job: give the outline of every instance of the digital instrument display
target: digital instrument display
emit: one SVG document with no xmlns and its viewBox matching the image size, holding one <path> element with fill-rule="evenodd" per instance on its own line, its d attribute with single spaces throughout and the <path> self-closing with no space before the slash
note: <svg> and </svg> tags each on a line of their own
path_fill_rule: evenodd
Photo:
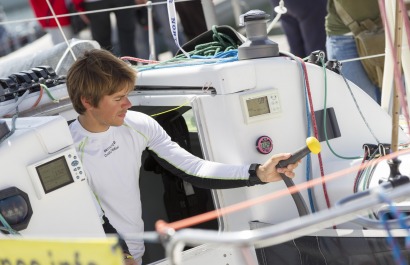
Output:
<svg viewBox="0 0 410 265">
<path fill-rule="evenodd" d="M 28 166 L 27 168 L 39 199 L 41 199 L 47 194 L 78 181 L 85 181 L 85 175 L 81 164 L 77 154 L 74 148 L 70 147 L 56 154 L 55 154 Z"/>
<path fill-rule="evenodd" d="M 278 90 L 273 88 L 268 90 L 255 92 L 256 93 L 245 93 L 240 96 L 244 120 L 246 124 L 264 120 L 271 119 L 280 115 L 282 111 Z"/>
<path fill-rule="evenodd" d="M 266 114 L 270 113 L 270 110 L 267 96 L 265 96 L 257 98 L 246 100 L 246 102 L 249 114 L 249 117 L 253 117 L 259 115 Z"/>
<path fill-rule="evenodd" d="M 37 172 L 43 188 L 46 194 L 52 191 L 69 184 L 74 182 L 71 173 L 64 156 L 54 159 L 35 168 Z"/>
</svg>

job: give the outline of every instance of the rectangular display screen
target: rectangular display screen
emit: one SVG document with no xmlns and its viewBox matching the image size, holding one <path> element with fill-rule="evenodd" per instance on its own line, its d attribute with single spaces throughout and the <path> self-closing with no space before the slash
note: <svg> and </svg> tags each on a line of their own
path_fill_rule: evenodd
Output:
<svg viewBox="0 0 410 265">
<path fill-rule="evenodd" d="M 252 99 L 246 100 L 247 107 L 249 115 L 249 117 L 252 117 L 256 116 L 270 113 L 268 98 L 267 96 L 265 96 L 261 97 Z"/>
<path fill-rule="evenodd" d="M 52 191 L 74 182 L 70 171 L 64 156 L 58 158 L 36 167 L 36 169 L 45 193 L 48 193 Z"/>
</svg>

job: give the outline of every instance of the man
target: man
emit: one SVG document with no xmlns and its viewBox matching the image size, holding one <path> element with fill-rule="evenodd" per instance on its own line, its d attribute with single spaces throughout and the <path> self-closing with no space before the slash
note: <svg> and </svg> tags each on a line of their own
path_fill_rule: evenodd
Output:
<svg viewBox="0 0 410 265">
<path fill-rule="evenodd" d="M 241 187 L 281 180 L 280 172 L 289 177 L 294 177 L 293 169 L 298 165 L 293 163 L 286 168 L 275 168 L 279 161 L 289 158 L 291 154 L 279 154 L 274 156 L 262 165 L 255 164 L 249 165 L 229 165 L 204 160 L 192 155 L 170 139 L 162 127 L 152 118 L 142 113 L 127 110 L 132 106 L 128 98 L 128 93 L 134 89 L 136 73 L 131 67 L 107 51 L 98 49 L 88 51 L 72 65 L 67 76 L 67 88 L 74 108 L 79 114 L 79 118 L 70 125 L 71 132 L 91 188 L 98 198 L 103 210 L 113 226 L 122 235 L 143 233 L 144 229 L 141 214 L 141 207 L 139 183 L 139 176 L 142 152 L 147 148 L 158 162 L 170 172 L 199 187 L 216 189 Z M 136 240 L 126 240 L 129 250 L 139 265 L 145 248 L 143 242 Z"/>
<path fill-rule="evenodd" d="M 356 60 L 348 61 L 348 60 L 360 57 L 357 51 L 357 46 L 354 35 L 349 26 L 344 23 L 339 14 L 338 8 L 335 7 L 338 2 L 340 6 L 339 8 L 343 8 L 353 22 L 350 24 L 368 25 L 368 19 L 375 23 L 377 25 L 382 25 L 381 16 L 377 0 L 363 0 L 359 1 L 349 0 L 328 0 L 328 13 L 325 21 L 325 25 L 327 37 L 326 42 L 326 48 L 329 60 L 336 60 L 340 61 L 347 60 L 341 69 L 343 76 L 357 85 L 380 105 L 381 99 L 381 91 L 379 87 L 371 81 L 360 60 Z"/>
<path fill-rule="evenodd" d="M 135 29 L 136 21 L 134 12 L 136 11 L 131 8 L 123 8 L 132 6 L 135 4 L 135 0 L 71 0 L 74 4 L 77 10 L 90 12 L 86 16 L 91 32 L 92 38 L 100 44 L 103 49 L 114 51 L 122 56 L 129 56 L 136 57 L 137 55 L 136 47 L 134 42 L 135 36 Z M 111 13 L 114 13 L 115 17 L 118 42 L 118 48 L 116 50 L 112 41 L 114 34 L 111 27 Z M 108 11 L 107 9 L 112 9 Z"/>
</svg>

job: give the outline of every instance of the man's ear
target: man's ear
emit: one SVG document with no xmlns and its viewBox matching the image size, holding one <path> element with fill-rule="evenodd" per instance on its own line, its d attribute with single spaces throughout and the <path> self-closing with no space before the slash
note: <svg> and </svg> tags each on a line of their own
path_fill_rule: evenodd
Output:
<svg viewBox="0 0 410 265">
<path fill-rule="evenodd" d="M 90 100 L 86 98 L 83 96 L 81 96 L 81 101 L 83 105 L 86 110 L 94 108 L 93 107 L 93 106 L 90 101 Z"/>
</svg>

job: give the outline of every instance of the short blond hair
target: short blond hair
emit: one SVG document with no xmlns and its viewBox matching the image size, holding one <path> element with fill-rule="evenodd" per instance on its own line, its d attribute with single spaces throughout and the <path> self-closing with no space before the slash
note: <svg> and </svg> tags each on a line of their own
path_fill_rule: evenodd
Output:
<svg viewBox="0 0 410 265">
<path fill-rule="evenodd" d="M 97 107 L 102 97 L 106 95 L 111 95 L 122 90 L 126 87 L 129 87 L 131 91 L 134 88 L 136 79 L 136 71 L 129 65 L 120 59 L 116 57 L 109 51 L 101 49 L 91 49 L 93 50 L 86 51 L 82 57 L 77 59 L 68 71 L 66 83 L 69 96 L 72 102 L 73 107 L 79 114 L 83 114 L 86 110 L 81 101 L 81 97 L 88 99 L 93 106 Z"/>
</svg>

